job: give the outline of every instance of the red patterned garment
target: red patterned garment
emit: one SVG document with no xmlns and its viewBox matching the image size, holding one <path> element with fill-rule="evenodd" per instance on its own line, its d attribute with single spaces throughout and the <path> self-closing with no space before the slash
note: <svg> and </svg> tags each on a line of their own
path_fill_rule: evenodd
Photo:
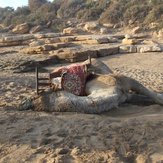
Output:
<svg viewBox="0 0 163 163">
<path fill-rule="evenodd" d="M 73 94 L 80 96 L 86 95 L 85 94 L 85 86 L 87 73 L 86 70 L 86 65 L 78 64 L 72 64 L 72 65 L 64 67 L 58 68 L 60 69 L 55 70 L 55 73 L 57 70 L 61 76 L 61 85 L 62 89 L 72 93 Z"/>
</svg>

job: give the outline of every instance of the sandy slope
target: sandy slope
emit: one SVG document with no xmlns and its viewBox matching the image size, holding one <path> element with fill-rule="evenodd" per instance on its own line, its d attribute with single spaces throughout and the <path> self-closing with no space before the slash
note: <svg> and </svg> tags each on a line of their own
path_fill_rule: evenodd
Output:
<svg viewBox="0 0 163 163">
<path fill-rule="evenodd" d="M 34 87 L 32 75 L 27 74 L 22 76 L 10 74 L 1 73 L 1 78 L 0 82 L 1 86 L 0 97 L 5 104 L 1 105 L 0 114 L 0 162 L 7 163 L 38 162 L 43 163 L 50 162 L 48 163 L 59 162 L 63 163 L 72 162 L 90 162 L 94 163 L 105 162 L 127 162 L 131 163 L 135 161 L 139 162 L 139 163 L 163 161 L 163 106 L 155 105 L 143 107 L 139 106 L 134 106 L 126 104 L 116 109 L 101 115 L 91 115 L 71 113 L 50 113 L 26 111 L 19 111 L 13 110 L 13 106 L 23 98 L 31 94 L 31 91 Z M 117 55 L 101 59 L 117 72 L 132 76 L 148 86 L 158 91 L 163 92 L 163 53 L 137 54 Z"/>
</svg>

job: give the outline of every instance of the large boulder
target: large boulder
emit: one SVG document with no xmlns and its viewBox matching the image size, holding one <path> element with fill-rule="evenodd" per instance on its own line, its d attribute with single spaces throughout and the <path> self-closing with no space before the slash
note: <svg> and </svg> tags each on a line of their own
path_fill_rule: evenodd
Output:
<svg viewBox="0 0 163 163">
<path fill-rule="evenodd" d="M 24 24 L 17 25 L 12 31 L 13 33 L 18 34 L 25 34 L 29 32 L 30 28 L 29 24 L 27 23 L 22 23 Z"/>
</svg>

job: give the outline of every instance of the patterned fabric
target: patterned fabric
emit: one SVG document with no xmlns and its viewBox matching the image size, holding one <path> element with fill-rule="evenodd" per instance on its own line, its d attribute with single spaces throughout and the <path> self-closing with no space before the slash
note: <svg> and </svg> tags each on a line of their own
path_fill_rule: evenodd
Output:
<svg viewBox="0 0 163 163">
<path fill-rule="evenodd" d="M 81 96 L 85 95 L 85 90 L 86 76 L 87 74 L 86 69 L 86 65 L 78 64 L 72 64 L 72 65 L 64 67 L 60 67 L 54 70 L 51 74 L 52 79 L 51 80 L 54 78 L 55 79 L 57 77 L 61 77 L 61 85 L 62 89 L 66 90 L 67 91 L 72 93 L 73 94 Z"/>
<path fill-rule="evenodd" d="M 72 65 L 63 69 L 62 74 L 61 84 L 63 89 L 76 95 L 83 96 L 81 95 L 85 95 L 85 88 L 86 76 L 85 65 L 80 65 L 74 64 L 76 65 Z"/>
</svg>

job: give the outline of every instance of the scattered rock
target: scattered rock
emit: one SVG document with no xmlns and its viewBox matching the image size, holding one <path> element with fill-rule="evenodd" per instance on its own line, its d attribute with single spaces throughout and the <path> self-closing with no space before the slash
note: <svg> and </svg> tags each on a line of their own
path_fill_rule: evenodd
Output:
<svg viewBox="0 0 163 163">
<path fill-rule="evenodd" d="M 158 42 L 151 40 L 145 40 L 141 42 L 143 43 L 141 44 L 152 45 L 159 45 Z"/>
<path fill-rule="evenodd" d="M 42 30 L 42 26 L 39 25 L 34 27 L 30 30 L 30 33 L 34 34 L 35 33 L 40 32 Z"/>
<path fill-rule="evenodd" d="M 97 50 L 97 56 L 99 57 L 103 57 L 115 54 L 118 54 L 119 52 L 119 47 L 117 46 L 113 47 L 111 47 L 100 49 Z"/>
<path fill-rule="evenodd" d="M 48 51 L 55 50 L 55 46 L 51 45 L 44 45 L 42 46 L 30 47 L 22 49 L 21 52 L 28 54 L 39 54 L 48 53 Z"/>
<path fill-rule="evenodd" d="M 94 31 L 95 30 L 99 27 L 99 24 L 96 22 L 89 22 L 85 24 L 84 29 L 85 31 L 90 32 Z"/>
<path fill-rule="evenodd" d="M 75 41 L 75 37 L 60 37 L 60 41 L 63 42 L 71 42 Z"/>
<path fill-rule="evenodd" d="M 15 85 L 15 83 L 14 82 L 10 82 L 9 85 L 10 87 L 14 87 Z"/>
<path fill-rule="evenodd" d="M 133 45 L 123 45 L 119 47 L 119 52 L 122 53 L 136 53 L 137 51 L 137 47 Z"/>
<path fill-rule="evenodd" d="M 109 42 L 108 38 L 106 37 L 102 37 L 100 38 L 96 38 L 88 40 L 86 40 L 86 43 L 89 44 L 104 44 Z"/>
<path fill-rule="evenodd" d="M 61 42 L 61 41 L 59 37 L 55 37 L 57 38 L 49 38 L 45 39 L 45 43 L 48 44 L 58 43 Z"/>
<path fill-rule="evenodd" d="M 159 38 L 163 38 L 163 29 L 161 29 L 160 31 L 159 29 L 158 36 Z"/>
<path fill-rule="evenodd" d="M 125 35 L 125 39 L 132 39 L 133 37 L 131 35 L 127 34 Z"/>
<path fill-rule="evenodd" d="M 30 28 L 28 23 L 22 23 L 24 24 L 17 25 L 12 31 L 13 33 L 18 34 L 25 34 L 29 32 Z"/>
<path fill-rule="evenodd" d="M 136 163 L 146 163 L 148 160 L 147 156 L 142 154 L 141 154 L 137 156 L 136 159 Z"/>
<path fill-rule="evenodd" d="M 149 25 L 149 29 L 156 29 L 159 25 L 159 23 L 153 22 L 150 24 Z"/>
<path fill-rule="evenodd" d="M 137 44 L 137 40 L 133 39 L 128 39 L 126 38 L 122 40 L 122 44 L 127 45 L 132 45 Z"/>
<path fill-rule="evenodd" d="M 40 46 L 45 44 L 45 41 L 43 40 L 37 40 L 32 42 L 28 45 L 31 47 Z"/>
<path fill-rule="evenodd" d="M 88 59 L 88 55 L 90 55 L 95 58 L 97 58 L 97 51 L 95 50 L 79 49 L 74 48 L 70 49 L 63 49 L 62 51 L 58 51 L 56 54 L 57 58 L 59 59 L 63 59 L 69 62 L 76 62 L 83 61 L 87 59 Z"/>
<path fill-rule="evenodd" d="M 57 148 L 56 150 L 56 154 L 59 155 L 64 155 L 68 153 L 69 151 L 69 149 L 65 148 Z"/>
<path fill-rule="evenodd" d="M 6 36 L 1 38 L 0 41 L 0 46 L 8 46 L 21 45 L 28 44 L 29 40 L 34 38 L 34 36 L 32 35 L 18 35 L 14 36 Z"/>
<path fill-rule="evenodd" d="M 109 44 L 110 43 L 114 43 L 118 42 L 118 39 L 113 37 L 107 37 L 108 39 Z"/>
<path fill-rule="evenodd" d="M 77 28 L 68 27 L 70 28 L 66 28 L 63 30 L 63 34 L 75 34 L 80 32 L 81 31 Z"/>
<path fill-rule="evenodd" d="M 162 50 L 160 46 L 158 45 L 140 45 L 138 46 L 137 47 L 137 52 L 141 53 L 150 52 L 161 52 Z"/>
<path fill-rule="evenodd" d="M 100 28 L 100 33 L 103 34 L 107 34 L 108 33 L 108 29 L 103 27 L 104 28 Z"/>
<path fill-rule="evenodd" d="M 59 33 L 47 33 L 45 34 L 35 34 L 35 38 L 39 39 L 46 38 L 50 38 L 61 37 L 63 35 Z"/>
<path fill-rule="evenodd" d="M 113 24 L 107 23 L 109 24 L 103 24 L 103 26 L 109 28 L 113 28 L 114 26 L 114 24 Z"/>
<path fill-rule="evenodd" d="M 133 34 L 136 34 L 141 32 L 142 30 L 139 26 L 137 27 L 135 27 L 132 31 Z"/>
<path fill-rule="evenodd" d="M 82 41 L 91 40 L 93 38 L 90 36 L 76 36 L 75 39 L 75 41 Z"/>
<path fill-rule="evenodd" d="M 81 153 L 80 149 L 76 147 L 77 148 L 72 149 L 71 154 L 74 155 L 80 155 Z"/>
</svg>

